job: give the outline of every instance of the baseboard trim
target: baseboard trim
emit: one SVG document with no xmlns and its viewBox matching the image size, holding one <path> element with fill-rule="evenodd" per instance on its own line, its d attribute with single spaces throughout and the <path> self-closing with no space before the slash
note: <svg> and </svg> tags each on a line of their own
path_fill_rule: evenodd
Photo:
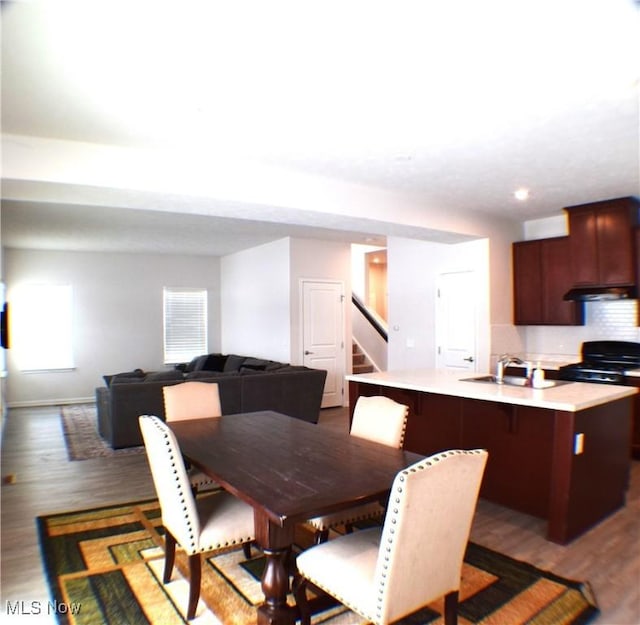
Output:
<svg viewBox="0 0 640 625">
<path fill-rule="evenodd" d="M 24 408 L 47 407 L 60 406 L 64 405 L 79 404 L 95 403 L 95 397 L 86 397 L 82 398 L 71 398 L 49 399 L 10 402 L 6 405 L 9 409 L 16 408 Z"/>
</svg>

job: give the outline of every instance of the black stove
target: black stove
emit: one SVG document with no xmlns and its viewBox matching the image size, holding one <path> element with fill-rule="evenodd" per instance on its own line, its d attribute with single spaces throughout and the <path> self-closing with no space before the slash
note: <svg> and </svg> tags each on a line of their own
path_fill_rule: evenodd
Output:
<svg viewBox="0 0 640 625">
<path fill-rule="evenodd" d="M 628 384 L 627 371 L 640 368 L 640 343 L 621 341 L 588 341 L 582 343 L 581 352 L 582 361 L 560 367 L 559 372 L 559 378 L 564 380 L 616 384 Z"/>
</svg>

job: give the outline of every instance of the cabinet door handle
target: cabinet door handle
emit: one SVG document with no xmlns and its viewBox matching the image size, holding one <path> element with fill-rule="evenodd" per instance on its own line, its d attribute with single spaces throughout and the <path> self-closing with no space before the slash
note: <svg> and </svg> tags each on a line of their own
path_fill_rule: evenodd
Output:
<svg viewBox="0 0 640 625">
<path fill-rule="evenodd" d="M 305 349 L 304 355 L 312 355 L 313 353 L 313 352 L 306 350 Z"/>
<path fill-rule="evenodd" d="M 465 358 L 462 360 L 469 362 L 474 362 L 474 357 L 472 356 Z"/>
</svg>

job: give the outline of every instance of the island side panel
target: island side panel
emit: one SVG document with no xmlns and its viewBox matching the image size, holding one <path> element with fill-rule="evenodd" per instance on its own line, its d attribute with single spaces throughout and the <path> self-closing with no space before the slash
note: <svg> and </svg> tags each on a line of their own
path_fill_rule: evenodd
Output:
<svg viewBox="0 0 640 625">
<path fill-rule="evenodd" d="M 546 409 L 479 400 L 463 399 L 462 448 L 486 448 L 489 454 L 481 489 L 481 497 L 516 510 L 542 518 L 548 518 L 553 440 L 554 411 Z"/>
<path fill-rule="evenodd" d="M 462 399 L 458 397 L 428 393 L 417 393 L 413 412 L 410 411 L 405 434 L 404 449 L 427 456 L 451 449 L 458 449 L 462 447 Z"/>
<path fill-rule="evenodd" d="M 556 413 L 550 506 L 548 525 L 548 539 L 562 544 L 569 542 L 620 508 L 625 504 L 630 474 L 629 450 L 631 445 L 631 430 L 633 398 L 625 398 L 574 413 L 560 411 Z M 579 433 L 583 435 L 581 452 L 576 437 Z"/>
</svg>

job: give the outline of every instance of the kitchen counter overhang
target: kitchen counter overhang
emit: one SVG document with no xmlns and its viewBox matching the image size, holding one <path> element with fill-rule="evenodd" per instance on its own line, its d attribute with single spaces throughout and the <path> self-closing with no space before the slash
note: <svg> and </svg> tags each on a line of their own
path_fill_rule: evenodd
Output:
<svg viewBox="0 0 640 625">
<path fill-rule="evenodd" d="M 483 375 L 462 371 L 441 371 L 425 369 L 416 369 L 359 374 L 346 376 L 346 380 L 355 382 L 458 397 L 571 412 L 575 412 L 635 395 L 639 390 L 633 387 L 577 382 L 571 382 L 543 389 L 506 385 L 480 383 L 471 379 Z"/>
</svg>

